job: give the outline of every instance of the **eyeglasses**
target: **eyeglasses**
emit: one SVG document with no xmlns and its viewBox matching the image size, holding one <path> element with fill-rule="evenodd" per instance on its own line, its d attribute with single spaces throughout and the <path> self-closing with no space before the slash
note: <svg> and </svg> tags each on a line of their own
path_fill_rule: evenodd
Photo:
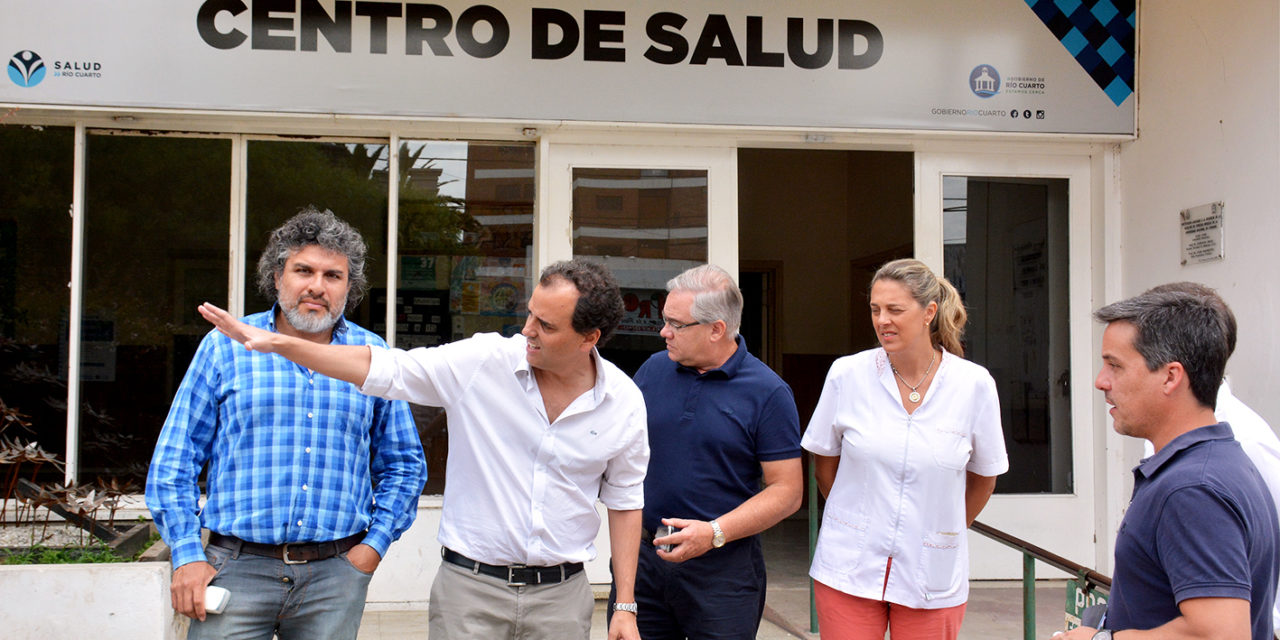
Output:
<svg viewBox="0 0 1280 640">
<path fill-rule="evenodd" d="M 678 331 L 691 326 L 702 324 L 702 321 L 694 321 L 683 323 L 675 322 L 664 317 L 663 321 L 666 326 L 671 327 L 673 331 Z"/>
</svg>

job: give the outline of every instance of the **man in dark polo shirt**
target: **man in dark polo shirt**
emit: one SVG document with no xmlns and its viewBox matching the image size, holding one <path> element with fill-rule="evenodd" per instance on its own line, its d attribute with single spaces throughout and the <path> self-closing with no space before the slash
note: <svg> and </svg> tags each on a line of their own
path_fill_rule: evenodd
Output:
<svg viewBox="0 0 1280 640">
<path fill-rule="evenodd" d="M 799 509 L 803 490 L 799 420 L 790 387 L 749 352 L 738 332 L 743 304 L 742 294 L 729 274 L 717 266 L 705 265 L 690 269 L 670 281 L 663 310 L 666 351 L 654 354 L 633 377 L 646 399 L 651 456 L 645 483 L 644 530 L 635 589 L 640 636 L 647 640 L 686 638 L 755 639 L 765 603 L 766 579 L 759 533 Z M 654 539 L 654 531 L 664 524 L 676 528 L 675 534 Z"/>
<path fill-rule="evenodd" d="M 1065 634 L 1071 640 L 1140 640 L 1144 638 L 1272 638 L 1271 613 L 1277 581 L 1277 514 L 1263 479 L 1233 436 L 1229 424 L 1216 422 L 1213 410 L 1228 355 L 1226 326 L 1218 310 L 1203 297 L 1177 291 L 1151 291 L 1107 306 L 1094 313 L 1098 320 L 1108 323 L 1102 341 L 1102 367 L 1094 385 L 1105 394 L 1117 433 L 1150 440 L 1156 452 L 1134 469 L 1134 493 L 1116 539 L 1114 580 L 1103 631 L 1082 627 Z"/>
</svg>

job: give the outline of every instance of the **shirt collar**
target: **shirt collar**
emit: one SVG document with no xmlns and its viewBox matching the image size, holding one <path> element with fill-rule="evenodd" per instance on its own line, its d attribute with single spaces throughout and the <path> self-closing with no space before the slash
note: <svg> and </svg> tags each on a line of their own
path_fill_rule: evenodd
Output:
<svg viewBox="0 0 1280 640">
<path fill-rule="evenodd" d="M 877 347 L 876 362 L 877 374 L 883 381 L 887 381 L 896 393 L 896 388 L 895 375 L 892 369 L 892 363 L 883 347 Z M 945 348 L 941 348 L 941 356 L 935 366 L 934 379 L 936 380 L 941 377 L 944 367 L 949 368 L 948 362 L 952 359 L 960 357 L 950 352 Z"/>
<path fill-rule="evenodd" d="M 593 346 L 591 356 L 595 366 L 596 378 L 593 388 L 593 398 L 596 405 L 604 401 L 608 389 L 605 378 L 605 364 L 597 348 Z"/>
<path fill-rule="evenodd" d="M 1214 440 L 1234 440 L 1234 435 L 1228 423 L 1220 422 L 1213 425 L 1204 426 L 1185 433 L 1175 438 L 1158 452 L 1140 462 L 1138 466 L 1134 468 L 1134 473 L 1150 478 L 1157 474 L 1168 462 L 1180 452 L 1202 442 Z"/>
<path fill-rule="evenodd" d="M 679 371 L 691 373 L 695 375 L 714 375 L 727 379 L 732 379 L 737 373 L 741 367 L 746 357 L 747 351 L 745 340 L 741 334 L 735 337 L 737 348 L 727 361 L 719 367 L 709 370 L 704 373 L 699 373 L 697 369 L 673 362 Z"/>
<path fill-rule="evenodd" d="M 524 335 L 519 333 L 511 337 L 512 340 L 516 340 L 520 342 L 519 357 L 514 359 L 513 366 L 513 371 L 519 379 L 523 380 L 527 388 L 531 384 L 532 374 L 532 368 L 528 361 L 525 347 L 527 344 L 527 340 Z"/>
<path fill-rule="evenodd" d="M 341 314 L 334 325 L 330 343 L 337 342 L 340 336 L 345 335 L 348 330 L 348 326 L 345 318 L 345 314 Z M 267 326 L 270 331 L 278 333 L 276 323 L 277 313 L 282 310 L 278 301 L 272 305 L 267 320 Z"/>
<path fill-rule="evenodd" d="M 595 365 L 596 378 L 592 390 L 594 404 L 598 404 L 603 401 L 608 392 L 605 374 L 605 362 L 599 352 L 598 348 L 592 347 L 591 357 Z M 531 365 L 529 363 L 523 347 L 526 340 L 522 334 L 517 334 L 521 342 L 520 356 L 514 364 L 513 371 L 527 390 L 531 390 L 533 385 L 535 384 Z"/>
</svg>

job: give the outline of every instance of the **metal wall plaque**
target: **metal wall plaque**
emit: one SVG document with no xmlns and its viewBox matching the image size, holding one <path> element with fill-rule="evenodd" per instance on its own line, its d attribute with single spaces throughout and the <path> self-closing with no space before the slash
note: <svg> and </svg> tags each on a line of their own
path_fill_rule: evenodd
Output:
<svg viewBox="0 0 1280 640">
<path fill-rule="evenodd" d="M 1220 201 L 1183 210 L 1180 213 L 1181 236 L 1182 242 L 1181 265 L 1204 263 L 1223 260 L 1225 256 L 1224 241 L 1224 204 Z"/>
</svg>

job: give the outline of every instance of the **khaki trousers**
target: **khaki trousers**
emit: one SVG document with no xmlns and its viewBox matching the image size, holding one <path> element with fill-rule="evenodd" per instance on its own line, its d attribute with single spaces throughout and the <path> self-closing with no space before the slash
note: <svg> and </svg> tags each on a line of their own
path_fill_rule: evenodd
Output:
<svg viewBox="0 0 1280 640">
<path fill-rule="evenodd" d="M 508 587 L 505 580 L 471 572 L 452 563 L 442 562 L 431 589 L 428 609 L 430 640 L 589 640 L 594 602 L 585 570 L 558 584 L 516 587 Z"/>
</svg>

